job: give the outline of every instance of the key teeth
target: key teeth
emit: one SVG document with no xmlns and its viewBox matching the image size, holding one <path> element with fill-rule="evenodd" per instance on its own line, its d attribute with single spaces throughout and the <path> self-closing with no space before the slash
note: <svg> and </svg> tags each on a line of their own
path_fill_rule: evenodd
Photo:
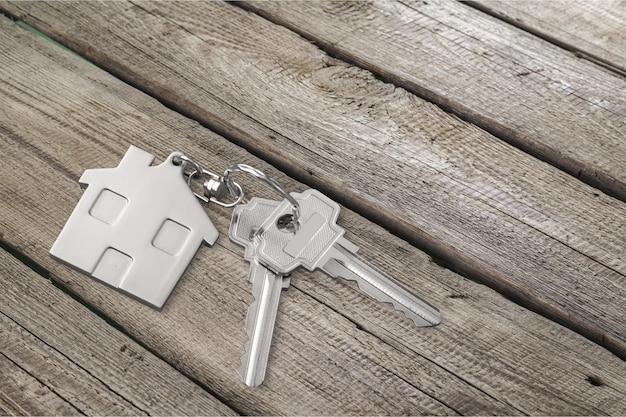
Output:
<svg viewBox="0 0 626 417">
<path fill-rule="evenodd" d="M 396 311 L 402 313 L 405 317 L 413 322 L 416 327 L 431 327 L 439 325 L 442 321 L 441 315 L 437 309 L 424 301 L 423 302 L 432 309 L 432 314 L 420 314 L 410 310 L 392 299 L 388 300 L 381 300 L 377 298 L 373 299 L 384 304 L 389 304 Z M 358 287 L 367 294 L 365 287 L 358 281 L 356 281 Z"/>
<path fill-rule="evenodd" d="M 406 317 L 413 322 L 415 326 L 420 327 L 432 327 L 441 324 L 442 319 L 438 311 L 437 311 L 436 315 L 432 315 L 432 317 L 426 317 L 426 315 L 420 315 L 404 308 L 399 308 L 393 303 L 389 303 L 393 305 L 394 310 L 403 313 L 405 317 Z M 420 318 L 417 320 L 410 316 L 416 316 Z"/>
<path fill-rule="evenodd" d="M 260 385 L 262 381 L 253 381 L 249 380 L 248 370 L 245 365 L 250 363 L 250 350 L 251 344 L 250 339 L 251 337 L 249 332 L 247 331 L 248 340 L 244 344 L 244 352 L 241 358 L 240 366 L 237 369 L 237 373 L 242 381 L 247 385 L 251 387 L 255 387 Z"/>
<path fill-rule="evenodd" d="M 246 335 L 248 336 L 248 345 L 252 335 L 254 323 L 254 321 L 250 319 L 249 314 L 256 309 L 259 301 L 256 297 L 254 297 L 254 301 L 249 305 L 248 310 L 246 316 L 246 318 L 244 330 L 246 331 Z"/>
<path fill-rule="evenodd" d="M 382 303 L 388 303 L 397 311 L 401 312 L 418 327 L 429 327 L 438 325 L 442 321 L 438 309 L 405 288 L 391 277 L 377 270 L 361 259 L 342 249 L 338 252 L 339 257 L 334 259 L 325 265 L 325 271 L 332 276 L 356 282 L 359 289 L 372 298 Z M 403 299 L 407 303 L 402 303 L 399 299 Z"/>
<path fill-rule="evenodd" d="M 258 386 L 256 385 L 251 385 L 247 379 L 247 370 L 245 364 L 249 362 L 249 357 L 250 341 L 248 340 L 244 345 L 244 353 L 241 358 L 241 363 L 237 370 L 237 373 L 243 382 L 250 386 Z"/>
<path fill-rule="evenodd" d="M 391 305 L 394 310 L 403 314 L 405 317 L 413 322 L 415 326 L 420 327 L 431 327 L 436 326 L 440 324 L 442 320 L 440 314 L 436 309 L 436 314 L 431 315 L 427 314 L 421 315 L 405 308 L 401 305 L 395 302 L 391 301 L 384 301 L 376 300 L 382 303 Z"/>
<path fill-rule="evenodd" d="M 239 366 L 236 371 L 240 378 L 247 386 L 252 387 L 257 387 L 261 385 L 264 379 L 264 375 L 256 375 L 256 379 L 251 380 L 248 373 L 248 369 L 246 367 L 246 363 L 249 363 L 249 357 L 250 341 L 248 340 L 244 345 L 244 349 L 245 351 L 241 358 L 241 362 Z"/>
<path fill-rule="evenodd" d="M 245 380 L 245 371 L 246 373 L 245 364 L 249 357 L 249 352 L 250 342 L 248 339 L 248 341 L 244 343 L 244 354 L 241 356 L 240 365 L 237 370 L 237 372 L 242 379 L 243 380 Z"/>
</svg>

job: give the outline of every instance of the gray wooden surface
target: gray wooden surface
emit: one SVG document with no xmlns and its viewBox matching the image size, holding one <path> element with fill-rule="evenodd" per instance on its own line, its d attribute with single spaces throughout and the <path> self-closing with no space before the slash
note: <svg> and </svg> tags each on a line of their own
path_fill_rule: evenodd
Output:
<svg viewBox="0 0 626 417">
<path fill-rule="evenodd" d="M 583 58 L 588 59 L 626 75 L 626 45 L 624 41 L 624 28 L 626 24 L 626 4 L 621 0 L 554 0 L 547 2 L 532 0 L 505 1 L 499 0 L 480 0 L 467 2 L 477 8 L 572 52 Z"/>
<path fill-rule="evenodd" d="M 167 101 L 170 106 L 204 123 L 301 180 L 379 222 L 461 272 L 582 333 L 624 357 L 626 353 L 626 313 L 622 307 L 626 290 L 620 283 L 624 278 L 624 244 L 626 205 L 595 190 L 559 170 L 532 157 L 403 90 L 375 79 L 372 74 L 334 59 L 291 32 L 231 5 L 216 2 L 140 4 L 114 2 L 103 8 L 91 2 L 47 3 L 19 3 L 7 5 L 19 16 L 43 28 L 124 79 Z M 583 293 L 577 289 L 587 276 L 594 276 Z M 569 123 L 550 123 L 558 128 L 568 128 Z M 287 8 L 288 3 L 266 3 Z"/>
<path fill-rule="evenodd" d="M 17 3 L 0 3 L 3 9 L 69 46 L 110 73 L 33 34 L 8 19 L 0 18 L 0 142 L 5 159 L 0 168 L 0 240 L 35 271 L 2 250 L 1 353 L 0 412 L 11 414 L 142 414 L 427 414 L 623 414 L 626 409 L 623 353 L 624 339 L 624 203 L 532 157 L 402 89 L 379 80 L 366 71 L 331 57 L 288 30 L 236 6 L 217 3 Z M 244 318 L 250 298 L 242 252 L 226 238 L 231 211 L 211 206 L 206 210 L 222 235 L 215 247 L 201 249 L 162 312 L 154 311 L 49 259 L 47 252 L 82 192 L 76 181 L 85 168 L 114 167 L 130 144 L 142 147 L 162 160 L 173 150 L 183 150 L 218 172 L 233 161 L 259 166 L 294 191 L 316 186 L 358 212 L 343 208 L 340 223 L 370 262 L 382 268 L 441 308 L 445 323 L 433 329 L 415 329 L 404 316 L 367 298 L 352 286 L 317 273 L 297 272 L 281 303 L 267 380 L 259 389 L 246 388 L 235 375 L 245 339 Z M 242 179 L 252 195 L 276 197 L 262 185 Z M 434 263 L 434 255 L 473 280 Z M 56 282 L 52 287 L 40 274 Z"/>
<path fill-rule="evenodd" d="M 290 28 L 320 45 L 331 54 L 368 69 L 385 80 L 402 87 L 477 125 L 506 141 L 621 199 L 626 201 L 626 145 L 623 140 L 623 115 L 626 111 L 624 76 L 603 69 L 543 40 L 458 2 L 448 1 L 383 1 L 365 2 L 243 2 L 242 6 Z M 621 36 L 622 42 L 614 43 L 614 50 L 623 49 L 624 21 L 619 19 L 612 24 L 623 29 L 612 31 L 615 37 Z"/>
</svg>

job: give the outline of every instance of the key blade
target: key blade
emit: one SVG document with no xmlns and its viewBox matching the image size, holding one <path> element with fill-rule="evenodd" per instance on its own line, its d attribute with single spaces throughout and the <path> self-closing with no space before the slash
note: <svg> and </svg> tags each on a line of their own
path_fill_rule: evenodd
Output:
<svg viewBox="0 0 626 417">
<path fill-rule="evenodd" d="M 274 327 L 281 291 L 289 283 L 289 279 L 273 273 L 261 265 L 255 260 L 250 260 L 249 280 L 252 284 L 252 291 L 254 300 L 248 309 L 245 326 L 248 339 L 244 346 L 244 354 L 237 372 L 245 384 L 251 387 L 259 386 L 263 381 L 265 376 Z"/>
<path fill-rule="evenodd" d="M 398 311 L 402 312 L 418 327 L 427 327 L 441 324 L 441 316 L 438 309 L 411 292 L 390 276 L 376 269 L 337 244 L 333 249 L 333 254 L 321 269 L 328 274 L 334 277 L 338 277 L 348 280 L 355 281 L 362 291 L 377 301 L 389 303 Z"/>
</svg>

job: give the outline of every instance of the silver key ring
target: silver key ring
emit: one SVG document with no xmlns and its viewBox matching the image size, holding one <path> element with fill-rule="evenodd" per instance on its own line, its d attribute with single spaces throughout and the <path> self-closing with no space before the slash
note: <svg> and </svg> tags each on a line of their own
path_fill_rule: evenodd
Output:
<svg viewBox="0 0 626 417">
<path fill-rule="evenodd" d="M 234 172 L 242 172 L 262 181 L 282 195 L 292 206 L 292 218 L 291 222 L 295 226 L 297 226 L 300 216 L 300 206 L 293 196 L 286 192 L 280 183 L 274 179 L 268 176 L 263 172 L 251 166 L 244 164 L 233 164 L 226 169 L 223 176 L 224 181 L 231 194 L 236 195 L 235 192 L 240 191 L 241 187 L 235 182 L 234 182 L 230 176 Z"/>
</svg>

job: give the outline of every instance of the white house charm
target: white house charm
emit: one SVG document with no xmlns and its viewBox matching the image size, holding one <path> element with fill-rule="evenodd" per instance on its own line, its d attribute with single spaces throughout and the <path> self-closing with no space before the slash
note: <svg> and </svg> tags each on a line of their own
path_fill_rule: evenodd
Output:
<svg viewBox="0 0 626 417">
<path fill-rule="evenodd" d="M 218 232 L 184 179 L 183 172 L 184 166 L 174 164 L 172 160 L 179 153 L 173 153 L 159 166 L 151 166 L 155 156 L 131 145 L 117 168 L 85 170 L 79 182 L 86 190 L 51 249 L 51 256 L 148 304 L 159 309 L 163 306 L 181 276 L 203 242 L 213 246 L 218 236 Z"/>
</svg>

